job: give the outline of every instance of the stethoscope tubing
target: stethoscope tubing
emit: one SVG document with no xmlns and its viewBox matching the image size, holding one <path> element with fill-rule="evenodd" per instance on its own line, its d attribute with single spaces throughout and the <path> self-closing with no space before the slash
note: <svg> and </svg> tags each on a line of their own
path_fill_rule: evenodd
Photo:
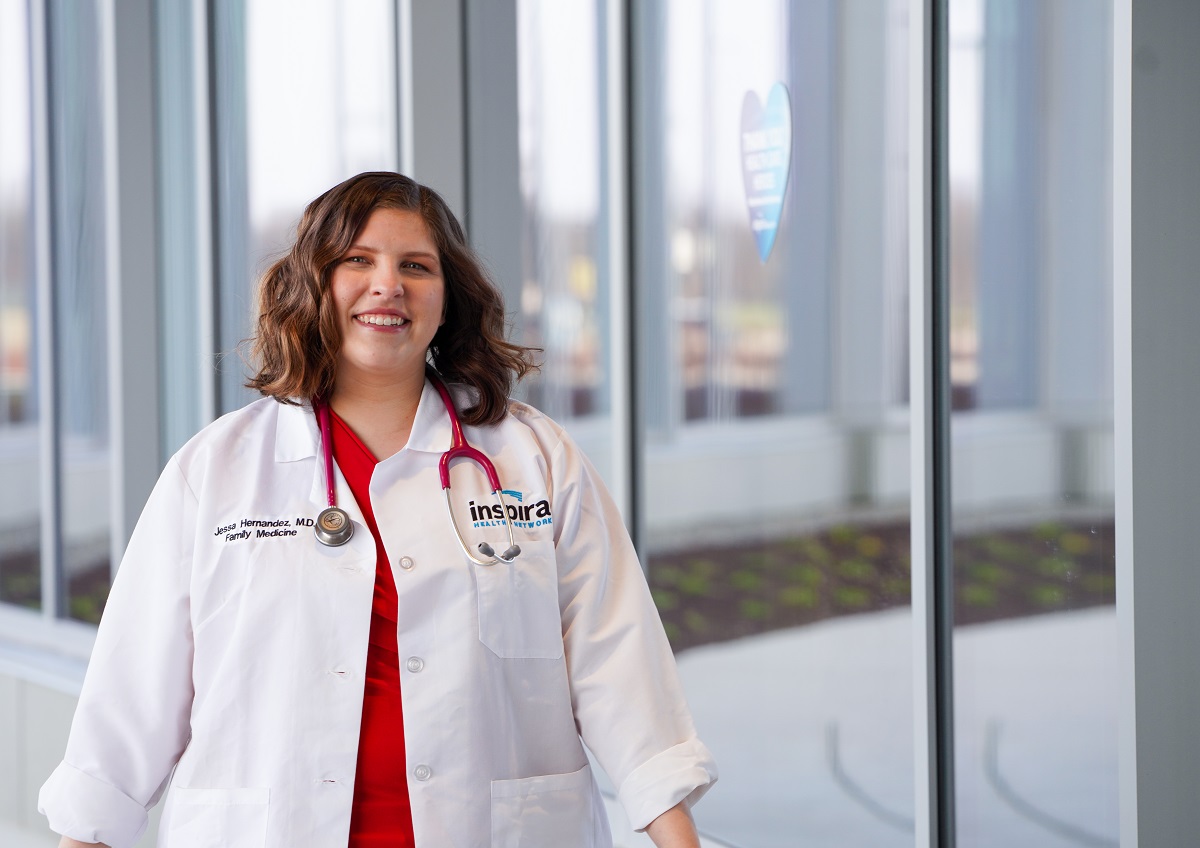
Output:
<svg viewBox="0 0 1200 848">
<path fill-rule="evenodd" d="M 503 496 L 502 486 L 493 463 L 485 454 L 469 444 L 463 432 L 459 418 L 448 388 L 432 368 L 427 365 L 426 372 L 429 380 L 443 401 L 451 424 L 451 447 L 441 455 L 439 462 L 439 476 L 451 524 L 463 552 L 476 564 L 488 566 L 501 562 L 509 563 L 521 553 L 516 541 L 511 516 Z M 475 556 L 466 541 L 457 521 L 450 496 L 450 463 L 457 459 L 466 459 L 477 464 L 483 471 L 492 489 L 492 494 L 499 499 L 509 546 L 504 552 L 497 554 L 491 546 L 482 542 L 477 546 L 484 559 Z"/>
<path fill-rule="evenodd" d="M 353 523 L 347 513 L 337 506 L 333 461 L 332 442 L 329 407 L 318 399 L 314 399 L 313 406 L 318 422 L 323 453 L 324 469 L 327 491 L 327 506 L 318 516 L 314 525 L 314 531 L 317 538 L 322 544 L 335 547 L 345 544 L 353 536 Z"/>
<path fill-rule="evenodd" d="M 439 476 L 451 525 L 457 540 L 465 555 L 474 563 L 483 566 L 491 566 L 500 562 L 511 563 L 521 552 L 516 540 L 512 519 L 495 466 L 485 454 L 468 443 L 450 393 L 438 374 L 428 365 L 426 375 L 442 400 L 451 424 L 451 446 L 441 456 L 439 462 Z M 477 549 L 482 556 L 477 556 L 471 549 L 457 521 L 451 500 L 450 464 L 457 459 L 465 459 L 476 464 L 484 473 L 495 497 L 499 500 L 509 546 L 499 554 L 486 542 L 479 543 Z M 323 544 L 333 546 L 345 544 L 353 534 L 353 524 L 348 515 L 337 505 L 329 407 L 321 399 L 315 398 L 312 403 L 319 427 L 327 492 L 327 508 L 319 514 L 314 528 L 317 539 Z"/>
</svg>

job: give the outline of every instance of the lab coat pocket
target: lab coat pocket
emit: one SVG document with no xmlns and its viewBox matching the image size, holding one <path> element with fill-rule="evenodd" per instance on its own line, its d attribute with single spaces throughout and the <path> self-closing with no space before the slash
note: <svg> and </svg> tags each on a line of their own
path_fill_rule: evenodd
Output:
<svg viewBox="0 0 1200 848">
<path fill-rule="evenodd" d="M 511 563 L 501 562 L 491 566 L 474 566 L 477 583 L 480 640 L 496 655 L 506 658 L 557 658 L 563 655 L 562 629 L 558 603 L 557 570 L 553 542 L 522 542 L 520 555 Z"/>
<path fill-rule="evenodd" d="M 172 848 L 261 848 L 266 842 L 269 801 L 269 788 L 190 788 L 176 787 L 171 791 L 174 796 L 169 822 L 169 837 L 163 844 Z"/>
<path fill-rule="evenodd" d="M 571 846 L 575 848 L 587 848 L 612 843 L 605 839 L 608 832 L 606 823 L 599 820 L 600 811 L 590 767 L 586 765 L 574 773 L 491 781 L 491 848 L 545 848 L 549 846 Z"/>
</svg>

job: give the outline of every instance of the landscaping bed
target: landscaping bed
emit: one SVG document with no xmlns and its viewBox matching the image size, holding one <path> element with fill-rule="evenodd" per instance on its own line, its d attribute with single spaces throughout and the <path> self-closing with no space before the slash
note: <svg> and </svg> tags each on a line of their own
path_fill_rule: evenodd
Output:
<svg viewBox="0 0 1200 848">
<path fill-rule="evenodd" d="M 908 523 L 875 525 L 839 525 L 805 536 L 654 555 L 647 564 L 651 590 L 675 651 L 841 616 L 910 605 L 910 545 Z M 1045 522 L 1026 527 L 975 532 L 956 538 L 954 545 L 955 623 L 962 625 L 1115 603 L 1113 526 L 1110 520 L 1101 523 Z"/>
</svg>

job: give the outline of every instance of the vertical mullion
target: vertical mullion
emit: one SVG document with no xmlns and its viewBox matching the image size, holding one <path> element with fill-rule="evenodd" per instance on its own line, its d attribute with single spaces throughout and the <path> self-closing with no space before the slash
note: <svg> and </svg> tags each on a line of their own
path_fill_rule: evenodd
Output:
<svg viewBox="0 0 1200 848">
<path fill-rule="evenodd" d="M 209 0 L 191 0 L 193 144 L 194 156 L 195 219 L 198 339 L 196 362 L 200 396 L 198 428 L 215 419 L 218 412 L 216 359 L 217 343 L 215 260 L 214 243 L 216 174 L 213 165 L 213 116 L 215 107 L 212 95 L 212 53 Z"/>
<path fill-rule="evenodd" d="M 55 305 L 51 203 L 52 195 L 50 162 L 52 132 L 50 114 L 51 65 L 48 14 L 45 0 L 29 0 L 32 128 L 32 183 L 34 220 L 38 377 L 40 478 L 40 544 L 42 618 L 53 620 L 59 616 L 63 593 L 60 577 L 61 547 L 60 543 L 61 461 L 59 441 L 58 399 L 55 378 L 57 371 L 57 343 L 54 317 Z"/>
<path fill-rule="evenodd" d="M 953 646 L 953 567 L 951 481 L 951 386 L 949 372 L 950 289 L 949 268 L 950 226 L 948 124 L 948 62 L 949 0 L 933 0 L 930 24 L 930 190 L 931 352 L 931 428 L 932 516 L 933 613 L 936 710 L 936 731 L 938 808 L 937 823 L 939 848 L 951 848 L 956 844 L 954 775 Z"/>
<path fill-rule="evenodd" d="M 633 337 L 631 325 L 633 296 L 628 227 L 631 220 L 627 147 L 629 138 L 627 78 L 627 11 L 624 0 L 599 0 L 602 12 L 602 42 L 604 46 L 602 92 L 605 135 L 602 146 L 606 184 L 601 191 L 606 196 L 607 264 L 609 271 L 609 380 L 613 493 L 629 528 L 634 525 L 636 458 L 634 448 L 635 360 L 630 349 Z"/>
<path fill-rule="evenodd" d="M 1138 755 L 1136 638 L 1133 521 L 1134 517 L 1133 478 L 1133 340 L 1132 237 L 1133 49 L 1133 0 L 1115 0 L 1113 7 L 1112 42 L 1112 109 L 1110 130 L 1112 134 L 1112 234 L 1111 253 L 1113 284 L 1113 326 L 1115 586 L 1121 692 L 1118 708 L 1118 782 L 1120 845 L 1137 848 L 1139 840 L 1138 796 L 1139 759 Z"/>
<path fill-rule="evenodd" d="M 908 95 L 909 115 L 908 223 L 909 227 L 909 363 L 911 499 L 910 509 L 911 599 L 913 629 L 914 757 L 915 848 L 935 848 L 938 816 L 936 677 L 934 625 L 933 559 L 930 553 L 932 515 L 930 457 L 932 450 L 929 407 L 931 346 L 928 326 L 930 313 L 929 233 L 930 229 L 928 172 L 930 165 L 928 112 L 930 99 L 929 16 L 930 0 L 913 0 L 910 11 Z"/>
<path fill-rule="evenodd" d="M 910 396 L 912 490 L 912 609 L 914 632 L 914 764 L 917 847 L 950 848 L 955 844 L 953 784 L 952 611 L 950 497 L 948 311 L 948 171 L 946 119 L 947 91 L 947 3 L 943 0 L 916 0 L 910 8 L 909 110 Z"/>
<path fill-rule="evenodd" d="M 644 192 L 639 196 L 638 175 L 645 164 L 637 155 L 646 149 L 639 144 L 639 134 L 643 129 L 639 122 L 640 91 L 649 77 L 643 66 L 644 53 L 639 38 L 645 38 L 644 11 L 627 0 L 609 0 L 621 3 L 623 19 L 623 52 L 624 138 L 623 145 L 626 215 L 624 224 L 626 259 L 626 289 L 629 295 L 625 313 L 613 317 L 627 323 L 627 344 L 631 355 L 627 370 L 627 414 L 629 430 L 629 514 L 627 523 L 633 544 L 646 564 L 644 510 L 646 435 L 648 422 L 642 394 L 644 389 L 637 364 L 645 361 L 646 348 L 642 334 L 640 305 L 646 301 L 636 285 L 643 269 L 644 258 L 639 255 L 638 227 L 644 225 L 650 216 L 644 215 Z"/>
<path fill-rule="evenodd" d="M 109 519 L 109 578 L 115 577 L 129 530 L 125 526 L 125 496 L 128 467 L 124 444 L 125 422 L 122 341 L 122 298 L 121 239 L 121 216 L 118 145 L 116 15 L 115 0 L 98 0 L 98 53 L 100 66 L 101 134 L 105 221 L 103 226 L 105 268 L 103 275 L 106 333 L 109 478 L 110 488 Z M 157 379 L 146 388 L 157 399 Z"/>
<path fill-rule="evenodd" d="M 396 0 L 393 12 L 395 23 L 395 77 L 397 86 L 396 109 L 397 144 L 398 150 L 397 161 L 399 171 L 407 176 L 413 177 L 415 161 L 414 140 L 414 124 L 415 118 L 413 105 L 414 89 L 413 48 L 413 20 L 411 0 Z"/>
</svg>

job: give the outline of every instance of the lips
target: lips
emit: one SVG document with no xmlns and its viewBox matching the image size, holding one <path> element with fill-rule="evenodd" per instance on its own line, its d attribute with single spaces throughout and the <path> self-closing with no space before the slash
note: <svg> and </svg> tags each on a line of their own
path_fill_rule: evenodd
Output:
<svg viewBox="0 0 1200 848">
<path fill-rule="evenodd" d="M 398 327 L 410 323 L 409 319 L 397 314 L 366 313 L 354 316 L 354 320 L 360 323 L 372 326 L 387 327 Z"/>
</svg>

